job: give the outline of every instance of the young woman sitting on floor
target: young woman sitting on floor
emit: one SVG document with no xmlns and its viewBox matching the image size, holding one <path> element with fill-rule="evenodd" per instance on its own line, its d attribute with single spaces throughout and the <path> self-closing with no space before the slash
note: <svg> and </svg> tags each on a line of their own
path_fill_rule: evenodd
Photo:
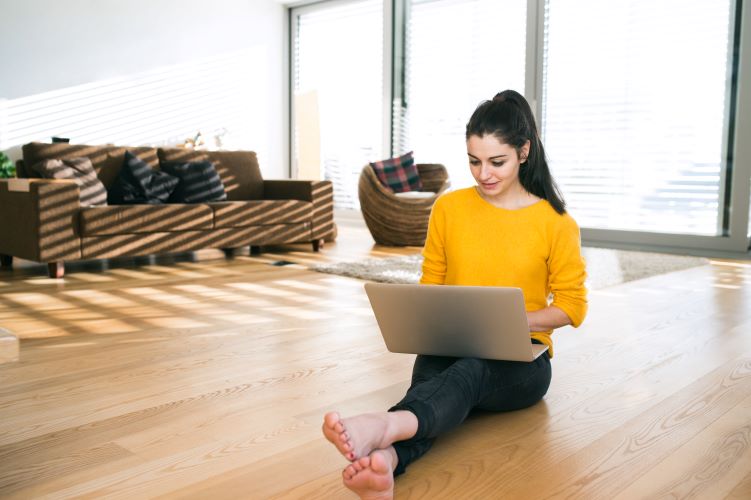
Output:
<svg viewBox="0 0 751 500">
<path fill-rule="evenodd" d="M 415 360 L 410 387 L 402 400 L 387 411 L 370 413 L 344 418 L 334 411 L 324 416 L 323 434 L 352 463 L 343 470 L 343 484 L 363 498 L 393 498 L 394 476 L 404 473 L 406 467 L 429 450 L 435 438 L 461 424 L 473 409 L 511 411 L 529 407 L 542 399 L 551 382 L 552 330 L 567 325 L 580 326 L 586 313 L 585 265 L 581 255 L 579 227 L 566 211 L 564 202 L 550 173 L 531 109 L 524 97 L 515 91 L 507 90 L 478 105 L 465 128 L 470 171 L 478 185 L 445 194 L 438 199 L 432 210 L 425 247 L 421 284 L 520 287 L 524 292 L 531 342 L 548 345 L 548 351 L 531 363 L 418 355 Z"/>
</svg>

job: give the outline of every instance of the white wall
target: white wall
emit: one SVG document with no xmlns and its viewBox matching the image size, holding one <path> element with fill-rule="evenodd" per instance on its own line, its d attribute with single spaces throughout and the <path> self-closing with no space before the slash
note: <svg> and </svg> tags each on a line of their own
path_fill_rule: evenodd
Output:
<svg viewBox="0 0 751 500">
<path fill-rule="evenodd" d="M 67 136 L 75 143 L 174 144 L 200 130 L 210 143 L 214 134 L 226 129 L 225 146 L 257 150 L 265 178 L 287 177 L 286 91 L 286 61 L 285 56 L 286 18 L 285 7 L 275 0 L 0 0 L 0 149 L 17 158 L 20 145 L 31 140 L 48 141 L 51 135 Z"/>
</svg>

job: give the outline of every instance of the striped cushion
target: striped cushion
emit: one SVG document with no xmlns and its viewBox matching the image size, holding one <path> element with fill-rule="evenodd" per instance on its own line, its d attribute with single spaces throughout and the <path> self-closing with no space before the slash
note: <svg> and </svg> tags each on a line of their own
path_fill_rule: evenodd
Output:
<svg viewBox="0 0 751 500">
<path fill-rule="evenodd" d="M 85 208 L 79 211 L 79 228 L 82 236 L 93 236 L 127 234 L 146 234 L 154 232 L 179 232 L 189 230 L 209 230 L 213 228 L 213 211 L 207 204 L 137 204 L 135 205 L 112 205 L 104 207 L 97 207 Z"/>
<path fill-rule="evenodd" d="M 159 165 L 162 170 L 180 179 L 179 183 L 170 196 L 168 202 L 177 203 L 196 203 L 227 200 L 227 196 L 221 179 L 212 162 L 208 161 L 196 161 L 194 162 L 164 162 Z"/>
<path fill-rule="evenodd" d="M 43 178 L 73 180 L 78 184 L 80 191 L 80 200 L 81 206 L 94 206 L 107 205 L 107 193 L 104 186 L 97 176 L 90 159 L 85 157 L 80 158 L 60 159 L 50 159 L 44 160 L 32 166 L 32 172 L 37 175 Z"/>
<path fill-rule="evenodd" d="M 313 203 L 297 200 L 253 200 L 251 201 L 217 202 L 209 204 L 214 211 L 214 222 L 216 228 L 244 227 L 287 223 L 310 222 L 313 216 Z"/>
<path fill-rule="evenodd" d="M 418 191 L 422 189 L 422 185 L 417 168 L 414 161 L 413 152 L 409 152 L 401 156 L 382 161 L 370 163 L 381 183 L 394 192 Z"/>
</svg>

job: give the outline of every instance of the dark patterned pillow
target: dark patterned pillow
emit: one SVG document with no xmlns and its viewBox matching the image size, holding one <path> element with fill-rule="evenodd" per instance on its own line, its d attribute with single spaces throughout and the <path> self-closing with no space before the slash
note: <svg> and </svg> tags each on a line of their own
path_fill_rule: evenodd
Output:
<svg viewBox="0 0 751 500">
<path fill-rule="evenodd" d="M 89 158 L 81 157 L 83 158 L 59 159 L 52 159 L 44 160 L 31 167 L 33 173 L 43 178 L 54 179 L 66 179 L 75 181 L 78 185 L 80 190 L 80 202 L 82 206 L 107 205 L 107 192 L 105 187 L 98 177 Z"/>
<path fill-rule="evenodd" d="M 110 204 L 155 204 L 166 203 L 179 182 L 179 179 L 168 174 L 153 169 L 144 161 L 127 151 L 125 155 L 124 163 L 115 182 L 108 192 L 108 200 Z"/>
<path fill-rule="evenodd" d="M 225 188 L 213 163 L 209 161 L 197 161 L 193 162 L 165 162 L 160 164 L 160 169 L 180 179 L 179 184 L 170 197 L 169 202 L 190 203 L 195 203 L 217 201 L 222 201 L 227 199 Z"/>
<path fill-rule="evenodd" d="M 411 151 L 404 155 L 386 160 L 370 163 L 381 183 L 395 193 L 411 191 L 418 191 L 422 189 L 422 185 L 417 168 L 414 162 L 413 152 Z"/>
</svg>

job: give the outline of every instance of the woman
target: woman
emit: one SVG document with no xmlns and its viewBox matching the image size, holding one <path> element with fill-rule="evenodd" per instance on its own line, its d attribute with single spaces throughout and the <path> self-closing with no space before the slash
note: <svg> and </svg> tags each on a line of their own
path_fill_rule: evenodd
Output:
<svg viewBox="0 0 751 500">
<path fill-rule="evenodd" d="M 567 325 L 580 326 L 586 313 L 585 265 L 581 256 L 579 228 L 566 212 L 564 202 L 551 176 L 531 109 L 522 95 L 507 89 L 477 107 L 465 128 L 470 170 L 478 185 L 446 194 L 438 199 L 432 210 L 424 253 L 422 284 L 511 286 L 523 288 L 532 343 L 546 344 L 549 351 L 530 363 L 418 355 L 415 362 L 411 385 L 404 398 L 388 411 L 342 418 L 334 411 L 324 416 L 323 433 L 351 463 L 343 472 L 344 484 L 363 498 L 392 498 L 394 477 L 404 472 L 407 465 L 428 451 L 436 437 L 459 425 L 473 409 L 510 412 L 536 404 L 546 393 L 551 380 L 552 330 Z"/>
</svg>

